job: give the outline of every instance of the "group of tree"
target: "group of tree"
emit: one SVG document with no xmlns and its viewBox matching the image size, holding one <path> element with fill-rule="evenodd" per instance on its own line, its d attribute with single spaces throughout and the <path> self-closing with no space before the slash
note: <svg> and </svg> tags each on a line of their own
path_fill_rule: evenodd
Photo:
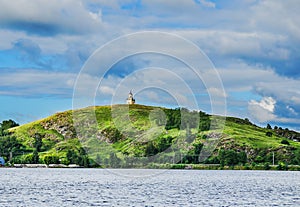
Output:
<svg viewBox="0 0 300 207">
<path fill-rule="evenodd" d="M 174 109 L 171 109 L 165 110 L 166 117 L 167 121 L 165 126 L 166 130 L 173 129 L 181 129 L 194 128 L 198 128 L 199 131 L 204 131 L 209 130 L 211 121 L 209 115 L 201 111 L 200 112 L 194 111 L 189 111 L 188 109 L 182 108 L 178 108 Z"/>
<path fill-rule="evenodd" d="M 268 131 L 266 133 L 266 135 L 271 137 L 273 133 L 291 140 L 296 140 L 300 141 L 300 133 L 292 130 L 287 129 L 289 128 L 284 128 L 276 126 L 275 125 L 273 129 L 272 126 L 268 123 L 266 127 L 266 129 L 268 129 Z"/>
<path fill-rule="evenodd" d="M 128 157 L 126 155 L 125 160 L 124 162 L 121 158 L 119 158 L 115 152 L 111 151 L 108 157 L 106 156 L 102 156 L 98 154 L 97 155 L 95 161 L 98 166 L 105 167 L 117 168 L 124 167 L 129 167 L 134 165 L 135 161 L 135 159 L 126 159 L 130 157 Z M 134 156 L 133 158 L 135 158 Z"/>
<path fill-rule="evenodd" d="M 0 123 L 0 157 L 3 157 L 6 161 L 10 161 L 11 163 L 30 164 L 37 164 L 41 163 L 50 164 L 60 164 L 60 158 L 56 155 L 51 155 L 51 154 L 44 156 L 42 160 L 39 154 L 44 151 L 45 151 L 45 147 L 43 145 L 43 141 L 44 135 L 40 133 L 35 133 L 31 136 L 33 140 L 32 145 L 26 147 L 12 134 L 7 130 L 13 127 L 19 126 L 19 124 L 14 121 L 10 119 L 11 120 L 5 120 Z M 63 164 L 76 164 L 82 166 L 88 167 L 90 163 L 89 158 L 85 151 L 82 147 L 78 147 L 80 148 L 74 150 L 70 148 L 66 153 L 66 158 Z"/>
<path fill-rule="evenodd" d="M 157 139 L 150 141 L 146 144 L 145 152 L 145 156 L 147 157 L 155 155 L 158 153 L 163 152 L 171 146 L 172 144 L 173 137 L 169 136 L 161 136 L 163 137 L 158 137 Z"/>
<path fill-rule="evenodd" d="M 5 120 L 0 123 L 0 136 L 4 136 L 9 135 L 8 129 L 18 126 L 20 125 L 14 121 L 10 119 L 9 120 Z"/>
<path fill-rule="evenodd" d="M 219 152 L 218 156 L 219 164 L 222 166 L 227 166 L 242 165 L 246 163 L 247 163 L 247 155 L 244 151 L 238 152 L 234 150 L 231 149 L 229 150 L 220 149 Z"/>
<path fill-rule="evenodd" d="M 21 142 L 18 141 L 15 136 L 11 135 L 8 130 L 9 129 L 13 127 L 19 126 L 19 124 L 14 121 L 10 119 L 11 120 L 5 120 L 0 123 L 0 156 L 4 158 L 6 161 L 11 160 L 14 154 L 19 153 L 22 149 L 23 151 L 24 147 Z"/>
<path fill-rule="evenodd" d="M 0 156 L 5 158 L 4 159 L 7 161 L 11 159 L 16 154 L 20 153 L 24 148 L 24 146 L 17 140 L 15 136 L 7 135 L 0 137 Z"/>
<path fill-rule="evenodd" d="M 85 149 L 81 147 L 78 149 L 69 149 L 66 154 L 66 162 L 63 164 L 75 164 L 80 166 L 89 167 L 90 164 L 88 155 L 87 155 L 85 150 L 83 150 Z"/>
</svg>

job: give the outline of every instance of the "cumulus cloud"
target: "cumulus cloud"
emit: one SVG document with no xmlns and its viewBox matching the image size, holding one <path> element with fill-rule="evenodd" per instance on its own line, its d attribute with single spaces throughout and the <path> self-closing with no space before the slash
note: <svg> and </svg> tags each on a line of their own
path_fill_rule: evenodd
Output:
<svg viewBox="0 0 300 207">
<path fill-rule="evenodd" d="M 252 116 L 258 121 L 264 122 L 269 120 L 286 123 L 288 121 L 295 122 L 296 119 L 299 119 L 300 103 L 297 97 L 299 97 L 299 88 L 300 80 L 285 77 L 278 74 L 272 68 L 261 65 L 249 65 L 243 62 L 237 62 L 226 67 L 228 68 L 219 68 L 217 69 L 223 82 L 224 88 L 227 95 L 227 105 L 231 114 L 244 117 L 248 116 Z M 260 98 L 263 99 L 260 101 L 254 101 Z M 246 107 L 249 110 L 245 110 Z M 271 97 L 273 98 L 266 98 Z"/>
<path fill-rule="evenodd" d="M 218 75 L 204 70 L 200 78 L 176 61 L 165 61 L 166 57 L 144 58 L 137 58 L 122 64 L 103 79 L 103 83 L 98 90 L 99 100 L 110 100 L 119 89 L 122 96 L 137 85 L 143 86 L 152 84 L 164 88 L 174 88 L 172 92 L 183 102 L 188 102 L 191 96 L 195 96 L 204 108 L 209 108 L 209 93 L 217 97 L 226 97 L 232 113 L 238 116 L 246 116 L 247 109 L 261 121 L 272 120 L 296 123 L 300 113 L 300 96 L 299 87 L 300 83 L 299 60 L 300 29 L 299 16 L 300 5 L 297 0 L 277 1 L 257 1 L 253 0 L 241 1 L 235 0 L 226 2 L 205 0 L 179 1 L 175 0 L 159 1 L 161 0 L 129 1 L 113 0 L 109 1 L 85 0 L 80 1 L 64 0 L 45 1 L 41 0 L 20 0 L 12 1 L 0 0 L 0 39 L 3 40 L 0 45 L 0 59 L 9 61 L 11 70 L 1 69 L 0 84 L 0 93 L 12 96 L 60 96 L 71 97 L 76 74 L 90 54 L 96 49 L 119 35 L 142 30 L 157 30 L 178 34 L 192 41 L 204 51 L 215 64 L 224 86 L 225 91 L 220 87 L 213 87 L 213 83 L 218 81 Z M 188 83 L 192 91 L 182 90 L 170 74 L 163 73 L 157 78 L 157 73 L 133 73 L 137 68 L 156 67 L 166 68 L 180 77 L 184 77 L 184 82 Z M 158 90 L 136 91 L 140 101 L 150 100 L 171 103 L 175 102 L 172 98 L 165 96 Z M 85 74 L 80 92 L 88 94 L 90 88 L 95 88 L 100 81 L 96 74 Z M 191 60 L 196 59 L 193 52 L 177 44 L 165 45 L 166 41 L 162 39 L 155 47 L 160 47 L 176 48 L 178 57 L 181 53 Z M 113 58 L 116 54 L 128 52 L 128 45 L 124 44 L 118 46 L 117 51 L 106 50 L 106 58 Z M 135 43 L 139 49 L 150 48 L 151 43 L 141 39 Z M 117 88 L 127 77 L 127 84 Z M 15 61 L 17 56 L 23 58 L 23 62 Z M 16 69 L 28 67 L 41 69 Z M 100 65 L 94 64 L 95 71 Z M 35 63 L 26 65 L 25 61 Z"/>
<path fill-rule="evenodd" d="M 284 61 L 289 59 L 291 54 L 289 46 L 290 43 L 288 38 L 281 34 L 273 34 L 266 32 L 261 31 L 257 32 L 253 32 L 237 31 L 216 29 L 192 30 L 186 29 L 184 30 L 175 30 L 174 32 L 187 38 L 197 43 L 201 49 L 207 53 L 211 58 L 215 60 L 219 63 L 222 62 L 217 59 L 225 59 L 231 58 L 242 59 L 247 57 L 248 61 L 253 58 L 256 60 L 267 60 L 271 61 L 274 60 L 278 61 L 279 60 Z"/>
<path fill-rule="evenodd" d="M 3 28 L 4 27 L 15 30 L 21 30 L 31 34 L 35 34 L 45 36 L 50 36 L 63 33 L 74 34 L 82 34 L 97 31 L 101 25 L 101 12 L 94 14 L 85 9 L 83 5 L 80 1 L 64 0 L 45 1 L 41 0 L 32 1 L 28 0 L 20 0 L 12 1 L 0 0 L 1 7 L 0 10 L 0 22 Z"/>
<path fill-rule="evenodd" d="M 272 97 L 264 97 L 261 101 L 257 102 L 259 101 L 251 100 L 249 103 L 248 110 L 249 108 L 250 113 L 254 118 L 260 122 L 262 122 L 273 121 L 277 117 L 273 114 L 276 102 Z"/>
<path fill-rule="evenodd" d="M 274 111 L 275 106 L 276 102 L 272 97 L 264 97 L 260 102 L 254 101 L 256 100 L 251 100 L 250 103 L 250 105 L 255 105 L 259 106 L 264 109 L 268 111 L 273 113 Z"/>
<path fill-rule="evenodd" d="M 253 11 L 253 15 L 251 19 L 253 27 L 255 27 L 269 31 L 285 34 L 290 36 L 299 40 L 300 32 L 300 23 L 296 20 L 299 18 L 299 14 L 300 6 L 298 0 L 289 0 L 285 1 L 260 1 L 250 9 Z"/>
<path fill-rule="evenodd" d="M 278 115 L 274 113 L 274 110 L 276 102 L 273 98 L 269 97 L 263 97 L 261 101 L 259 101 L 251 100 L 248 105 L 248 109 L 251 116 L 251 118 L 253 118 L 257 121 L 261 123 L 271 122 L 285 124 L 296 125 L 300 124 L 300 120 L 298 118 L 294 118 L 283 116 L 278 116 Z M 298 115 L 294 110 L 287 106 L 287 110 L 293 113 L 293 115 Z"/>
</svg>

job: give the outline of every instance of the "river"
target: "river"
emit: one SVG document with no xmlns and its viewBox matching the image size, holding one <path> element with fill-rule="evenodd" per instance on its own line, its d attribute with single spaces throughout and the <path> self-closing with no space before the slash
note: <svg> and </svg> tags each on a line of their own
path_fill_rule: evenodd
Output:
<svg viewBox="0 0 300 207">
<path fill-rule="evenodd" d="M 138 169 L 27 169 L 0 168 L 0 206 L 107 206 L 145 206 L 246 206 L 300 206 L 300 172 L 272 171 L 231 171 L 189 170 L 160 170 Z"/>
</svg>

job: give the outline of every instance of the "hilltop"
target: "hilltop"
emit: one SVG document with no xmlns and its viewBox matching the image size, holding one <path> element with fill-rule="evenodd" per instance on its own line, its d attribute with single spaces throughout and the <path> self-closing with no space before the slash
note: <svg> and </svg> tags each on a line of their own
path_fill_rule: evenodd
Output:
<svg viewBox="0 0 300 207">
<path fill-rule="evenodd" d="M 287 129 L 275 128 L 262 128 L 253 124 L 247 119 L 209 115 L 203 112 L 190 111 L 186 109 L 172 109 L 134 104 L 130 105 L 99 106 L 61 112 L 40 120 L 10 129 L 10 140 L 14 140 L 15 145 L 10 151 L 2 154 L 8 159 L 12 155 L 11 162 L 15 163 L 78 164 L 84 166 L 123 167 L 152 167 L 156 164 L 174 164 L 178 163 L 189 164 L 218 164 L 222 166 L 245 165 L 263 165 L 268 167 L 274 160 L 275 164 L 286 165 L 300 165 L 300 134 Z"/>
</svg>

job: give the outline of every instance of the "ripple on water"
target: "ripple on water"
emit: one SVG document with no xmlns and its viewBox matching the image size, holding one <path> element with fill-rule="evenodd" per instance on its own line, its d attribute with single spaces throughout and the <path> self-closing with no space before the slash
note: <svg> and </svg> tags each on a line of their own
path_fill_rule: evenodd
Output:
<svg viewBox="0 0 300 207">
<path fill-rule="evenodd" d="M 299 184 L 300 172 L 244 171 L 204 171 L 182 170 L 157 171 L 153 170 L 124 170 L 124 176 L 122 176 L 123 170 L 83 169 L 0 169 L 1 180 L 0 187 L 0 206 L 57 206 L 61 207 L 68 206 L 300 206 L 299 190 L 300 190 Z M 148 175 L 145 177 L 141 176 L 144 174 Z"/>
</svg>

